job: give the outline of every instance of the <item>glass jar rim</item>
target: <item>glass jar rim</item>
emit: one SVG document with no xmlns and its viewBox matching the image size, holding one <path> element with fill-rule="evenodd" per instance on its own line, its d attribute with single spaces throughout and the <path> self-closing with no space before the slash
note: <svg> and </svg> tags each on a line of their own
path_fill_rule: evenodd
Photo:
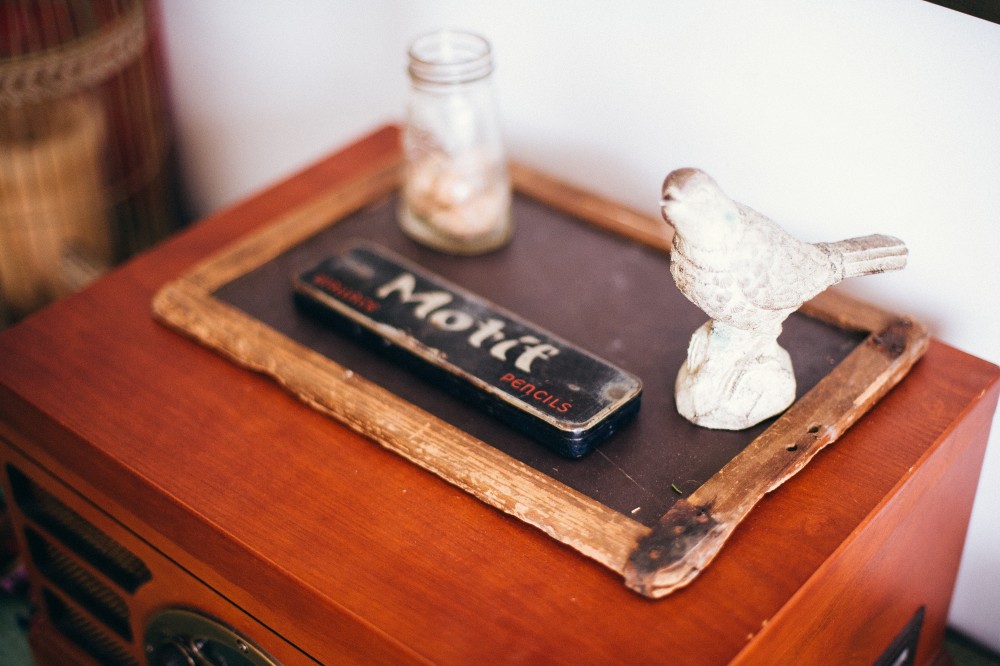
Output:
<svg viewBox="0 0 1000 666">
<path fill-rule="evenodd" d="M 409 61 L 408 71 L 412 81 L 434 84 L 457 84 L 468 83 L 488 77 L 493 70 L 492 49 L 490 42 L 479 34 L 460 30 L 446 29 L 430 32 L 418 37 L 411 44 L 408 51 Z"/>
</svg>

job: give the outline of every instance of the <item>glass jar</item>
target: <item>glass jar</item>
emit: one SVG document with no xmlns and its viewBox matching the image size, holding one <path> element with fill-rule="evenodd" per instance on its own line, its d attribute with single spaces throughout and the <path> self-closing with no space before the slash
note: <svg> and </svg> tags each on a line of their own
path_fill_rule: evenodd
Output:
<svg viewBox="0 0 1000 666">
<path fill-rule="evenodd" d="M 400 214 L 400 226 L 410 237 L 432 248 L 455 254 L 480 254 L 499 248 L 510 240 L 513 228 L 510 212 L 511 189 L 492 79 L 493 64 L 491 46 L 486 39 L 471 33 L 446 30 L 425 35 L 415 40 L 409 50 L 409 74 L 412 86 L 404 135 L 405 171 Z"/>
</svg>

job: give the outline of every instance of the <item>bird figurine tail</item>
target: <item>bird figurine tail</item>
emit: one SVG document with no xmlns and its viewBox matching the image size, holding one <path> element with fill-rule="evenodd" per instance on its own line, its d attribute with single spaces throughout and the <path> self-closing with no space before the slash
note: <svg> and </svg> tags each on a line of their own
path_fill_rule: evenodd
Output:
<svg viewBox="0 0 1000 666">
<path fill-rule="evenodd" d="M 877 234 L 867 236 L 854 238 L 832 243 L 818 243 L 830 252 L 830 257 L 838 257 L 843 279 L 899 270 L 906 266 L 908 251 L 904 243 L 895 237 Z"/>
</svg>

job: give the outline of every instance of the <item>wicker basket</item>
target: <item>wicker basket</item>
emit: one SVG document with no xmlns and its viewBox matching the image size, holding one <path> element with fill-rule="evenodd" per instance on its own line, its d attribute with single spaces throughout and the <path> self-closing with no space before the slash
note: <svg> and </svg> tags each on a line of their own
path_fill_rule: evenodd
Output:
<svg viewBox="0 0 1000 666">
<path fill-rule="evenodd" d="M 155 23 L 143 0 L 33 0 L 17 3 L 0 3 L 0 327 L 77 288 L 113 264 L 156 242 L 181 224 L 172 157 L 164 79 L 157 49 Z"/>
<path fill-rule="evenodd" d="M 107 133 L 102 108 L 89 96 L 79 96 L 47 105 L 43 108 L 8 110 L 0 127 L 0 152 L 4 157 L 0 162 L 0 288 L 7 306 L 15 314 L 26 313 L 81 286 L 89 276 L 98 274 L 110 265 L 113 256 L 102 165 Z"/>
</svg>

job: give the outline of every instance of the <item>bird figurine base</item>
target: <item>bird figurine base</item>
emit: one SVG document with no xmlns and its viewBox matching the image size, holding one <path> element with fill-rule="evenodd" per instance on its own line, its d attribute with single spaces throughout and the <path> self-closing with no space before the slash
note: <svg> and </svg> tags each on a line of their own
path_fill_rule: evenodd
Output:
<svg viewBox="0 0 1000 666">
<path fill-rule="evenodd" d="M 710 319 L 694 333 L 689 344 L 687 359 L 678 373 L 675 385 L 676 406 L 680 414 L 692 423 L 709 429 L 730 430 L 746 429 L 782 412 L 790 406 L 795 398 L 796 385 L 790 356 L 771 335 L 744 331 Z"/>
<path fill-rule="evenodd" d="M 678 375 L 674 389 L 678 412 L 695 424 L 709 428 L 734 430 L 745 429 L 785 410 L 795 399 L 795 382 L 789 355 L 776 343 L 785 319 L 804 302 L 845 279 L 903 269 L 907 258 L 907 247 L 896 237 L 877 234 L 834 242 L 808 243 L 794 238 L 767 217 L 728 197 L 711 177 L 698 169 L 686 168 L 670 172 L 663 183 L 661 205 L 663 216 L 675 229 L 671 247 L 670 271 L 680 292 L 712 319 L 692 336 L 686 361 Z"/>
</svg>

